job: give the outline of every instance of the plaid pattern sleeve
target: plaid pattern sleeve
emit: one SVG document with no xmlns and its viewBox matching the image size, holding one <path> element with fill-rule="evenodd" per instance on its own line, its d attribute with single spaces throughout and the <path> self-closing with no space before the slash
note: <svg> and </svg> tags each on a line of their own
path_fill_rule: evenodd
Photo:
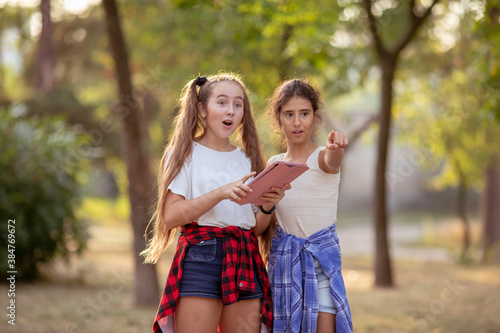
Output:
<svg viewBox="0 0 500 333">
<path fill-rule="evenodd" d="M 173 317 L 179 296 L 179 289 L 182 277 L 182 270 L 186 249 L 199 242 L 217 237 L 223 239 L 223 250 L 225 254 L 223 261 L 223 268 L 221 277 L 223 301 L 224 305 L 232 304 L 238 301 L 240 291 L 249 292 L 255 292 L 255 283 L 253 265 L 257 265 L 257 269 L 264 294 L 261 311 L 262 324 L 270 329 L 272 325 L 272 305 L 269 280 L 261 257 L 258 248 L 258 241 L 252 230 L 244 230 L 235 226 L 222 228 L 207 226 L 199 226 L 194 222 L 182 227 L 176 251 L 165 286 L 153 328 L 153 333 L 168 333 L 175 332 L 175 326 Z"/>
<path fill-rule="evenodd" d="M 339 244 L 335 229 L 335 224 L 329 227 L 319 231 L 305 240 L 286 233 L 278 226 L 273 239 L 269 261 L 269 274 L 273 296 L 274 311 L 273 332 L 277 333 L 284 332 L 316 332 L 319 306 L 317 276 L 314 265 L 314 259 L 317 260 L 325 274 L 330 280 L 330 291 L 336 310 L 336 333 L 352 333 L 353 329 L 350 308 L 348 303 L 343 279 L 341 273 L 341 257 Z"/>
</svg>

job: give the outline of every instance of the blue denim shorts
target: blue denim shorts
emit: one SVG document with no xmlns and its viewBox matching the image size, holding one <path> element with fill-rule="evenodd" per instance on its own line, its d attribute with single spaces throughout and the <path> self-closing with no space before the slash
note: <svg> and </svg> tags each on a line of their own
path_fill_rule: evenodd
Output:
<svg viewBox="0 0 500 333">
<path fill-rule="evenodd" d="M 223 251 L 223 245 L 221 239 L 213 238 L 213 239 L 202 241 L 190 247 L 186 250 L 179 296 L 182 297 L 200 297 L 218 299 L 222 299 L 222 295 L 221 278 L 224 254 Z M 246 300 L 259 298 L 263 298 L 263 292 L 258 272 L 255 264 L 254 266 L 254 272 L 256 289 L 254 293 L 240 292 L 239 300 Z"/>
<path fill-rule="evenodd" d="M 318 286 L 319 292 L 318 290 L 319 306 L 319 312 L 324 312 L 334 314 L 336 314 L 336 310 L 330 290 L 330 283 L 329 279 L 325 274 L 316 260 L 315 263 L 315 267 L 318 278 Z"/>
</svg>

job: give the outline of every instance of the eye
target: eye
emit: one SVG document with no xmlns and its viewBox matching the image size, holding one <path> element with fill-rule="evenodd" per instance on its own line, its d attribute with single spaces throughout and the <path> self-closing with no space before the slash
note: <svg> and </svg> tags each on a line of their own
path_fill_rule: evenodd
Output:
<svg viewBox="0 0 500 333">
<path fill-rule="evenodd" d="M 235 103 L 235 107 L 240 108 L 244 106 L 240 103 Z"/>
<path fill-rule="evenodd" d="M 223 100 L 219 100 L 217 103 L 220 105 L 224 105 L 227 103 Z"/>
<path fill-rule="evenodd" d="M 291 113 L 285 113 L 285 117 L 288 117 L 289 118 L 293 116 L 293 114 Z"/>
<path fill-rule="evenodd" d="M 303 117 L 304 116 L 305 117 L 309 115 L 310 113 L 307 111 L 305 111 L 301 113 Z"/>
</svg>

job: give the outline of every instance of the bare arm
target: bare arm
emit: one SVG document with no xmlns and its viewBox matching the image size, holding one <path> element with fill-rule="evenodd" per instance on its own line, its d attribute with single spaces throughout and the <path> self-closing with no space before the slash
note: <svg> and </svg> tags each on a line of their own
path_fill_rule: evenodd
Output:
<svg viewBox="0 0 500 333">
<path fill-rule="evenodd" d="M 331 131 L 328 137 L 326 144 L 326 148 L 321 151 L 318 158 L 320 168 L 327 173 L 336 174 L 340 172 L 340 166 L 341 166 L 344 154 L 344 149 L 348 144 L 348 138 L 346 135 L 339 132 Z"/>
<path fill-rule="evenodd" d="M 255 172 L 252 172 L 235 182 L 227 184 L 203 195 L 192 199 L 187 200 L 182 196 L 174 193 L 169 190 L 164 205 L 164 221 L 166 226 L 171 229 L 184 225 L 197 219 L 207 212 L 224 199 L 231 199 L 235 201 L 241 200 L 241 197 L 245 197 L 251 190 L 244 182 L 251 177 L 255 175 Z"/>
</svg>

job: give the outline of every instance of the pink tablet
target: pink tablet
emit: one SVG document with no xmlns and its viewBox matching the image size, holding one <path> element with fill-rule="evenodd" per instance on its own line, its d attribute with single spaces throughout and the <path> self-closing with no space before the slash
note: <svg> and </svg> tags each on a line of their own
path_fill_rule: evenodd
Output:
<svg viewBox="0 0 500 333">
<path fill-rule="evenodd" d="M 276 161 L 270 165 L 247 184 L 253 191 L 240 201 L 234 201 L 241 205 L 243 204 L 252 203 L 259 206 L 267 202 L 260 198 L 263 193 L 270 191 L 271 187 L 276 187 L 283 188 L 285 184 L 290 183 L 310 168 L 306 164 L 280 161 Z"/>
</svg>

